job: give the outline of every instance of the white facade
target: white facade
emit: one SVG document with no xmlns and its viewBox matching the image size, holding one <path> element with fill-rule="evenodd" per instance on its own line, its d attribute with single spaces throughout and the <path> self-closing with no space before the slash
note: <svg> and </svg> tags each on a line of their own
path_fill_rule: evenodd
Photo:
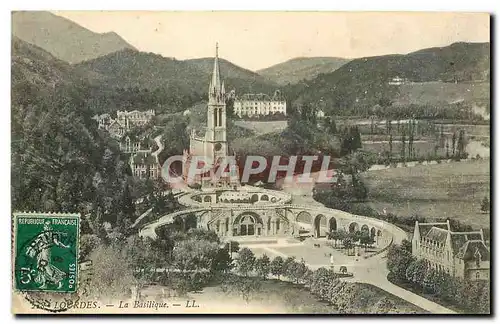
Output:
<svg viewBox="0 0 500 324">
<path fill-rule="evenodd" d="M 234 113 L 239 116 L 267 115 L 277 113 L 281 113 L 286 115 L 286 101 L 281 95 L 279 91 L 276 91 L 273 97 L 266 94 L 246 94 L 239 98 L 236 98 L 234 102 Z"/>
<path fill-rule="evenodd" d="M 142 111 L 134 110 L 132 111 L 117 111 L 117 119 L 121 124 L 126 126 L 127 131 L 132 126 L 141 126 L 149 122 L 155 115 L 155 110 Z"/>
<path fill-rule="evenodd" d="M 112 137 L 119 139 L 127 132 L 133 127 L 141 126 L 144 125 L 153 119 L 155 115 L 155 110 L 141 111 L 136 110 L 132 111 L 117 111 L 117 119 L 112 119 L 109 114 L 96 115 L 92 118 L 97 121 L 99 129 L 104 129 L 109 132 Z"/>
</svg>

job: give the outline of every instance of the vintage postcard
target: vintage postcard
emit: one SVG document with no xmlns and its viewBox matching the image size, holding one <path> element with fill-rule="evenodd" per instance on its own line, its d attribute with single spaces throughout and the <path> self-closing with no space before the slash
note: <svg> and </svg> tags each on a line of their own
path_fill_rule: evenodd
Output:
<svg viewBox="0 0 500 324">
<path fill-rule="evenodd" d="M 282 12 L 12 11 L 11 94 L 12 312 L 16 314 L 395 314 L 490 314 L 491 211 L 490 184 L 490 15 L 481 13 L 421 12 Z"/>
</svg>

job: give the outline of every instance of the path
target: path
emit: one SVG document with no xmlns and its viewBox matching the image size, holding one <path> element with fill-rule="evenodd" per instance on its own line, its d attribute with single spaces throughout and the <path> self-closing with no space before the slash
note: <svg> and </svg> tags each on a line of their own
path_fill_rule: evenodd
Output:
<svg viewBox="0 0 500 324">
<path fill-rule="evenodd" d="M 159 153 L 163 151 L 164 147 L 163 143 L 161 141 L 162 135 L 159 135 L 155 137 L 154 140 L 158 147 L 158 149 L 154 152 L 152 154 L 153 156 L 157 156 Z"/>
</svg>

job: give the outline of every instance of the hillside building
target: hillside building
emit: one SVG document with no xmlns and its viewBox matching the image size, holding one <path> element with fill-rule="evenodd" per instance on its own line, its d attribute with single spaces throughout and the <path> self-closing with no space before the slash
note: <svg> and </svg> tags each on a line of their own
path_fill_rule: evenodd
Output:
<svg viewBox="0 0 500 324">
<path fill-rule="evenodd" d="M 265 115 L 280 113 L 286 116 L 286 99 L 284 98 L 279 90 L 277 90 L 272 97 L 266 94 L 245 94 L 240 97 L 235 96 L 234 105 L 234 113 L 240 117 L 244 116 Z"/>
<path fill-rule="evenodd" d="M 111 114 L 106 113 L 105 114 L 97 115 L 93 116 L 92 119 L 96 120 L 98 123 L 98 129 L 101 129 L 108 130 L 109 126 L 111 125 L 112 119 L 110 115 Z"/>
<path fill-rule="evenodd" d="M 158 156 L 150 151 L 139 151 L 131 155 L 129 163 L 133 176 L 142 179 L 147 179 L 148 177 L 151 179 L 158 179 L 161 175 L 161 167 L 158 160 Z"/>
<path fill-rule="evenodd" d="M 117 118 L 113 120 L 109 114 L 96 115 L 92 118 L 97 121 L 98 125 L 98 129 L 102 129 L 108 131 L 112 137 L 117 139 L 121 139 L 124 135 L 134 127 L 143 126 L 154 118 L 155 114 L 155 110 L 142 111 L 135 110 L 131 111 L 117 111 Z"/>
<path fill-rule="evenodd" d="M 142 126 L 152 120 L 155 116 L 155 111 L 151 110 L 143 111 L 134 110 L 132 111 L 117 111 L 117 119 L 128 131 L 132 127 Z"/>
<path fill-rule="evenodd" d="M 402 85 L 408 83 L 408 79 L 399 77 L 400 76 L 395 76 L 397 77 L 393 77 L 388 83 L 390 85 Z"/>
<path fill-rule="evenodd" d="M 416 258 L 427 260 L 432 268 L 466 280 L 489 280 L 490 276 L 490 252 L 484 241 L 483 231 L 461 232 L 455 232 L 451 231 L 449 221 L 442 223 L 420 223 L 416 220 L 412 242 L 412 253 Z"/>
</svg>

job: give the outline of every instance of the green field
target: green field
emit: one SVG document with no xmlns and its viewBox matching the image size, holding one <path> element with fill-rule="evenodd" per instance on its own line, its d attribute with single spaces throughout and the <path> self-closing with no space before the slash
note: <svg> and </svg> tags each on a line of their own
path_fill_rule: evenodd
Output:
<svg viewBox="0 0 500 324">
<path fill-rule="evenodd" d="M 459 220 L 476 228 L 482 228 L 486 229 L 490 227 L 490 215 L 481 213 L 480 208 L 481 200 L 486 196 L 490 197 L 490 160 L 471 161 L 403 168 L 394 168 L 383 170 L 365 172 L 362 177 L 369 190 L 369 204 L 379 212 L 384 209 L 399 216 L 408 216 L 417 215 L 422 216 L 429 220 L 448 217 Z"/>
<path fill-rule="evenodd" d="M 479 103 L 484 105 L 489 102 L 490 96 L 490 84 L 487 82 L 455 83 L 435 82 L 424 82 L 420 83 L 412 83 L 399 86 L 399 93 L 395 98 L 395 104 L 426 104 L 453 103 L 462 101 Z"/>
<path fill-rule="evenodd" d="M 282 131 L 287 127 L 287 121 L 248 121 L 239 120 L 235 121 L 235 125 L 254 131 L 258 135 Z"/>
</svg>

